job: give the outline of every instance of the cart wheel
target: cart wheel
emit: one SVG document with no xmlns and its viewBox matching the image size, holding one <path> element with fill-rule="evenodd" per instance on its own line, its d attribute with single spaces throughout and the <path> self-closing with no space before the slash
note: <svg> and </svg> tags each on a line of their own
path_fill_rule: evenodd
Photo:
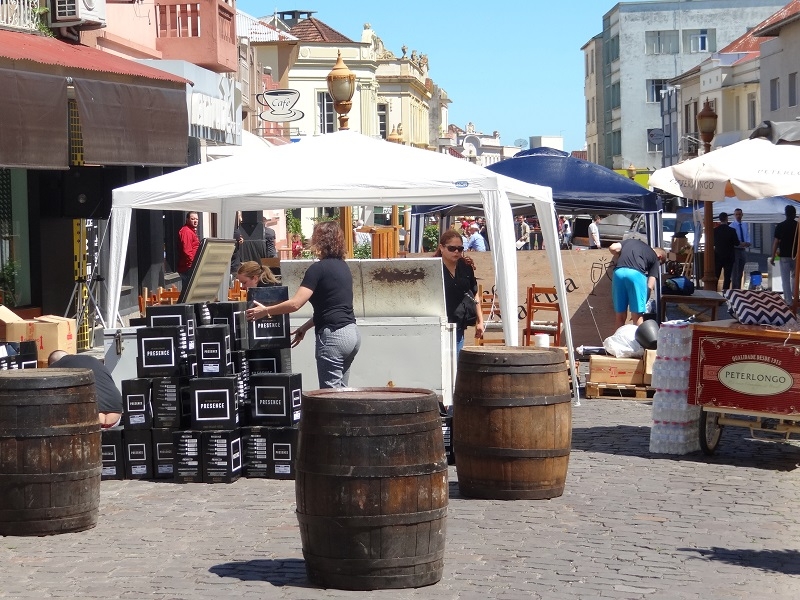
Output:
<svg viewBox="0 0 800 600">
<path fill-rule="evenodd" d="M 719 423 L 719 413 L 702 411 L 700 418 L 700 432 L 699 436 L 700 446 L 705 455 L 713 455 L 719 443 L 722 431 L 722 427 Z"/>
</svg>

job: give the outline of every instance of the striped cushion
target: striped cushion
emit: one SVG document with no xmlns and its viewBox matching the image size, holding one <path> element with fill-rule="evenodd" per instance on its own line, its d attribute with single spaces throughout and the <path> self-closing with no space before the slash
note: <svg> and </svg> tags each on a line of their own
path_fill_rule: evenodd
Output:
<svg viewBox="0 0 800 600">
<path fill-rule="evenodd" d="M 725 290 L 723 294 L 734 317 L 742 324 L 759 325 L 784 325 L 794 321 L 794 315 L 780 293 L 768 291 L 750 290 L 740 290 Z"/>
</svg>

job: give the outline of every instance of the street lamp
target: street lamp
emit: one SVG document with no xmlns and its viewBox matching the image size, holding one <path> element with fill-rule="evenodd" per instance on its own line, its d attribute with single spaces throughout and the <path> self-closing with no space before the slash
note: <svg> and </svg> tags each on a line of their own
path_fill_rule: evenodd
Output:
<svg viewBox="0 0 800 600">
<path fill-rule="evenodd" d="M 348 114 L 352 107 L 351 100 L 354 94 L 356 77 L 344 63 L 339 50 L 336 63 L 326 78 L 328 90 L 334 102 L 334 108 L 338 115 L 340 130 L 348 130 Z M 340 207 L 340 225 L 344 234 L 344 249 L 346 257 L 353 257 L 353 237 L 352 206 Z"/>
<path fill-rule="evenodd" d="M 352 99 L 355 89 L 355 84 L 356 76 L 345 64 L 342 59 L 340 50 L 339 50 L 337 61 L 333 68 L 326 78 L 328 90 L 334 101 L 334 108 L 339 116 L 339 129 L 348 129 L 348 114 L 352 107 Z"/>
<path fill-rule="evenodd" d="M 634 166 L 632 162 L 627 168 L 627 172 L 629 179 L 634 180 L 637 173 L 637 170 L 635 166 Z"/>
<path fill-rule="evenodd" d="M 717 291 L 718 279 L 715 275 L 714 262 L 714 256 L 711 251 L 713 244 L 714 219 L 713 214 L 713 203 L 707 200 L 704 204 L 704 213 L 703 226 L 705 234 L 703 288 L 707 290 Z M 718 118 L 707 97 L 702 109 L 696 116 L 698 130 L 704 146 L 704 153 L 711 152 L 711 143 L 714 137 Z"/>
</svg>

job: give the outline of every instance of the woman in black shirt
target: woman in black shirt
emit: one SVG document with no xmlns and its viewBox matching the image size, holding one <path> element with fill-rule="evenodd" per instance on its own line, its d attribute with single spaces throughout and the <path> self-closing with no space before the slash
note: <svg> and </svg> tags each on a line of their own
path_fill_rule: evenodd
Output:
<svg viewBox="0 0 800 600">
<path fill-rule="evenodd" d="M 477 281 L 474 274 L 474 262 L 464 255 L 464 247 L 462 238 L 456 230 L 451 229 L 446 231 L 441 235 L 438 247 L 434 255 L 442 257 L 446 309 L 448 322 L 457 324 L 456 330 L 457 336 L 457 353 L 464 346 L 464 332 L 467 325 L 460 322 L 455 313 L 466 293 L 478 303 L 477 292 Z M 484 329 L 483 317 L 478 304 L 476 310 L 477 316 L 475 337 L 482 337 Z"/>
<path fill-rule="evenodd" d="M 353 310 L 353 285 L 351 272 L 344 260 L 344 235 L 337 222 L 331 221 L 319 223 L 315 226 L 311 239 L 311 247 L 319 259 L 308 268 L 297 291 L 291 299 L 269 307 L 256 302 L 255 307 L 247 310 L 247 319 L 253 320 L 297 311 L 309 301 L 314 308 L 313 316 L 293 333 L 292 348 L 298 345 L 303 338 L 307 330 L 314 326 L 316 335 L 316 350 L 315 354 L 320 388 L 347 387 L 351 365 L 360 347 L 361 341 Z"/>
</svg>

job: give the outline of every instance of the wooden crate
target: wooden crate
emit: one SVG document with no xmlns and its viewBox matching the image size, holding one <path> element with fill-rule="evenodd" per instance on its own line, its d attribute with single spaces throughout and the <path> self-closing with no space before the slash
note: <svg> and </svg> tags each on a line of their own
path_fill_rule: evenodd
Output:
<svg viewBox="0 0 800 600">
<path fill-rule="evenodd" d="M 596 383 L 618 384 L 629 385 L 638 385 L 643 383 L 644 373 L 644 360 L 637 358 L 619 358 L 607 356 L 595 355 L 591 355 L 589 363 L 589 375 L 587 380 Z"/>
<path fill-rule="evenodd" d="M 598 383 L 586 381 L 586 397 L 591 399 L 595 398 L 610 399 L 623 399 L 639 401 L 652 401 L 655 393 L 655 388 L 642 385 Z"/>
</svg>

